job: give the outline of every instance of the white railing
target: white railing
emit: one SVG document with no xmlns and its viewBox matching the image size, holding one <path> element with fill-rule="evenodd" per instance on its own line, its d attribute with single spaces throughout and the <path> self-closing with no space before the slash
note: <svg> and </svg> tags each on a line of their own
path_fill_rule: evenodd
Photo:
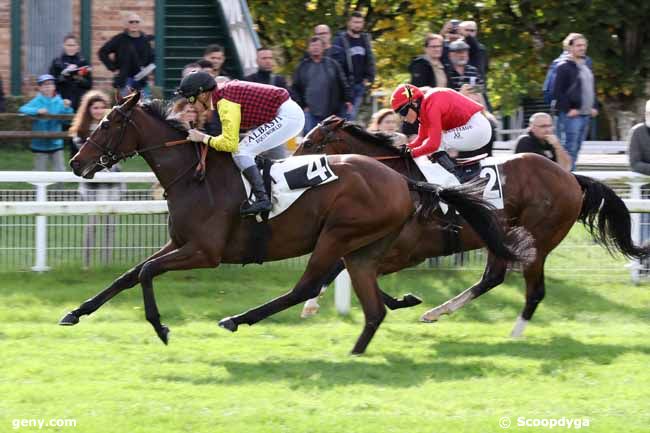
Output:
<svg viewBox="0 0 650 433">
<path fill-rule="evenodd" d="M 167 201 L 161 200 L 114 201 L 48 201 L 48 186 L 57 183 L 153 183 L 157 180 L 152 173 L 97 173 L 93 180 L 82 179 L 70 173 L 64 172 L 0 172 L 0 183 L 28 183 L 36 186 L 36 201 L 0 201 L 0 216 L 36 216 L 36 221 L 34 233 L 34 264 L 31 270 L 42 271 L 49 269 L 47 261 L 48 241 L 48 218 L 63 215 L 122 215 L 145 214 L 167 214 Z M 577 172 L 601 181 L 627 184 L 630 190 L 629 198 L 623 200 L 632 213 L 633 229 L 633 240 L 639 244 L 641 237 L 640 213 L 650 213 L 650 200 L 642 198 L 642 186 L 650 183 L 650 177 L 627 171 L 612 171 L 608 172 L 590 171 Z M 338 293 L 336 297 L 338 311 L 347 311 L 349 307 L 349 282 L 340 277 L 337 281 Z M 641 264 L 637 262 L 629 264 L 632 281 L 639 281 Z M 142 226 L 146 230 L 147 224 L 132 224 Z"/>
</svg>

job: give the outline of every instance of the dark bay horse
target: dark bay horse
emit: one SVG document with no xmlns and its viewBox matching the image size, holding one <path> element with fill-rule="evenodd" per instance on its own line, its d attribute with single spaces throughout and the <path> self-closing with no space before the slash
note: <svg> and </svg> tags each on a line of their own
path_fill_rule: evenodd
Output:
<svg viewBox="0 0 650 433">
<path fill-rule="evenodd" d="M 631 224 L 630 215 L 624 203 L 608 186 L 594 179 L 566 172 L 557 164 L 537 154 L 519 154 L 508 157 L 502 164 L 503 176 L 504 210 L 499 213 L 506 228 L 521 226 L 533 236 L 537 256 L 533 261 L 523 264 L 523 273 L 526 285 L 525 305 L 513 329 L 513 336 L 520 336 L 545 294 L 544 267 L 546 257 L 564 238 L 577 220 L 584 223 L 594 239 L 611 253 L 619 252 L 630 258 L 641 258 L 650 254 L 650 247 L 636 247 L 631 238 Z M 424 179 L 412 159 L 402 157 L 389 136 L 370 133 L 333 115 L 321 123 L 308 134 L 294 155 L 315 154 L 362 154 L 378 159 L 389 167 L 416 179 Z M 425 223 L 428 235 L 418 237 L 404 229 L 378 268 L 382 274 L 396 271 L 419 263 L 428 258 L 481 248 L 482 243 L 475 233 L 463 226 L 460 231 L 460 241 L 451 248 L 446 244 L 444 226 L 453 222 L 434 220 Z M 478 283 L 441 305 L 426 312 L 420 319 L 425 322 L 436 322 L 440 316 L 452 313 L 504 281 L 508 262 L 489 253 L 484 274 Z"/>
<path fill-rule="evenodd" d="M 428 217 L 427 201 L 433 206 L 439 199 L 466 212 L 474 228 L 497 255 L 505 260 L 518 258 L 504 245 L 504 234 L 487 204 L 460 190 L 441 189 L 428 184 L 417 184 L 371 158 L 349 155 L 328 157 L 328 161 L 338 180 L 308 191 L 284 213 L 270 221 L 271 236 L 268 244 L 267 260 L 279 260 L 312 252 L 305 271 L 295 287 L 289 292 L 258 307 L 220 321 L 219 325 L 233 332 L 242 324 L 252 325 L 269 316 L 306 300 L 318 293 L 322 276 L 343 256 L 365 316 L 364 328 L 353 349 L 353 353 L 363 353 L 386 314 L 377 283 L 377 269 L 379 262 L 402 228 L 413 220 Z M 160 104 L 138 104 L 140 93 L 134 93 L 113 108 L 69 163 L 76 174 L 90 179 L 98 171 L 128 157 L 141 154 L 165 189 L 168 203 L 170 241 L 157 252 L 118 278 L 107 288 L 61 319 L 60 325 L 77 324 L 80 316 L 91 314 L 120 292 L 141 283 L 146 317 L 162 341 L 167 345 L 169 329 L 161 323 L 152 285 L 153 278 L 170 270 L 216 267 L 221 263 L 244 263 L 254 220 L 240 218 L 239 210 L 245 194 L 240 175 L 229 154 L 210 150 L 207 160 L 207 176 L 201 183 L 195 179 L 193 170 L 198 161 L 194 145 L 183 144 L 170 147 L 166 144 L 186 137 L 187 132 L 165 120 L 165 113 Z M 420 193 L 425 203 L 416 213 L 410 190 Z"/>
</svg>

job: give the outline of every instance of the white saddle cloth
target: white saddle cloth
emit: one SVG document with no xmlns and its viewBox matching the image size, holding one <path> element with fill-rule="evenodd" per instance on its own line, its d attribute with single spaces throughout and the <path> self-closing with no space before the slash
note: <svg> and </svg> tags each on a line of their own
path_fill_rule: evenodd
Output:
<svg viewBox="0 0 650 433">
<path fill-rule="evenodd" d="M 312 188 L 332 182 L 338 179 L 330 167 L 326 155 L 308 155 L 304 156 L 294 156 L 278 162 L 272 165 L 271 170 L 272 183 L 271 192 L 272 209 L 269 214 L 269 219 L 276 217 L 285 211 L 296 201 L 300 198 L 303 193 Z M 249 183 L 242 174 L 241 178 L 245 188 L 247 197 L 251 196 L 251 188 Z M 258 217 L 258 221 L 262 219 Z"/>
</svg>

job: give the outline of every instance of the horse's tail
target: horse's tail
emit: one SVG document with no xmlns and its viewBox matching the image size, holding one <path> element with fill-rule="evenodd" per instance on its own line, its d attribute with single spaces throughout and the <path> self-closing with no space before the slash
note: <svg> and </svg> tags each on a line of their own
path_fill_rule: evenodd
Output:
<svg viewBox="0 0 650 433">
<path fill-rule="evenodd" d="M 574 174 L 583 191 L 583 202 L 579 220 L 585 225 L 596 242 L 605 247 L 609 253 L 613 255 L 618 252 L 629 258 L 640 259 L 650 255 L 650 246 L 636 246 L 631 237 L 631 219 L 630 214 L 624 202 L 610 187 L 599 181 L 585 176 Z"/>
<path fill-rule="evenodd" d="M 525 230 L 512 230 L 506 234 L 493 206 L 481 198 L 484 184 L 473 182 L 460 186 L 448 188 L 444 188 L 424 182 L 418 182 L 408 179 L 410 189 L 419 193 L 421 198 L 418 213 L 421 219 L 427 220 L 432 218 L 440 200 L 456 210 L 478 235 L 489 250 L 499 258 L 511 261 L 521 261 L 530 262 L 535 255 L 532 238 Z"/>
</svg>

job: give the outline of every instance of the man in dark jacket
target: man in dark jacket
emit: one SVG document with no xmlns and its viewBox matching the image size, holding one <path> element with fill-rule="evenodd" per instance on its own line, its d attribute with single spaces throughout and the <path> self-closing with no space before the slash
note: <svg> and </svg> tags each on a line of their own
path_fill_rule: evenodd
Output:
<svg viewBox="0 0 650 433">
<path fill-rule="evenodd" d="M 358 12 L 353 12 L 347 22 L 347 30 L 338 34 L 332 45 L 337 49 L 332 51 L 332 56 L 341 64 L 352 89 L 353 101 L 353 110 L 348 113 L 348 120 L 354 120 L 356 117 L 366 91 L 367 87 L 374 82 L 375 76 L 375 61 L 371 44 L 370 36 L 362 31 L 364 26 L 364 18 L 362 14 Z"/>
<path fill-rule="evenodd" d="M 322 120 L 333 114 L 341 115 L 344 103 L 348 113 L 352 110 L 352 95 L 345 76 L 341 67 L 335 60 L 323 55 L 325 46 L 323 40 L 315 36 L 310 38 L 308 47 L 309 57 L 302 60 L 294 74 L 292 89 L 292 97 L 303 108 L 305 115 L 304 133 L 308 132 Z"/>
<path fill-rule="evenodd" d="M 530 117 L 528 134 L 519 137 L 516 144 L 515 153 L 535 153 L 544 156 L 557 163 L 568 172 L 571 168 L 571 158 L 562 146 L 557 136 L 553 132 L 553 123 L 550 114 L 539 112 L 534 114 Z"/>
<path fill-rule="evenodd" d="M 115 36 L 100 48 L 98 55 L 103 64 L 111 71 L 116 73 L 112 83 L 122 96 L 130 93 L 131 89 L 139 89 L 144 91 L 146 97 L 149 93 L 147 79 L 155 67 L 154 51 L 151 45 L 154 36 L 145 34 L 140 30 L 141 18 L 136 14 L 130 14 L 127 19 L 125 31 Z"/>
<path fill-rule="evenodd" d="M 286 80 L 282 75 L 273 74 L 274 61 L 272 49 L 266 47 L 262 47 L 257 50 L 257 61 L 258 71 L 245 77 L 244 80 L 258 83 L 271 85 L 284 88 L 288 90 L 288 86 Z"/>
<path fill-rule="evenodd" d="M 79 52 L 79 45 L 76 36 L 69 34 L 64 38 L 62 55 L 53 60 L 49 70 L 50 75 L 54 76 L 56 80 L 56 89 L 58 94 L 64 99 L 70 100 L 72 109 L 77 112 L 81 98 L 86 92 L 92 88 L 92 79 L 91 68 L 88 62 L 83 58 Z"/>
<path fill-rule="evenodd" d="M 572 160 L 572 170 L 574 169 L 581 145 L 587 134 L 590 118 L 598 115 L 594 75 L 586 62 L 587 40 L 582 34 L 573 33 L 566 37 L 569 54 L 557 67 L 553 90 L 554 97 L 559 118 L 564 134 L 564 145 Z"/>
<path fill-rule="evenodd" d="M 477 23 L 474 21 L 464 21 L 459 24 L 459 31 L 463 36 L 466 43 L 470 46 L 469 57 L 469 64 L 477 68 L 484 79 L 487 79 L 488 65 L 489 61 L 487 51 L 484 45 L 478 41 L 478 32 Z"/>
</svg>

